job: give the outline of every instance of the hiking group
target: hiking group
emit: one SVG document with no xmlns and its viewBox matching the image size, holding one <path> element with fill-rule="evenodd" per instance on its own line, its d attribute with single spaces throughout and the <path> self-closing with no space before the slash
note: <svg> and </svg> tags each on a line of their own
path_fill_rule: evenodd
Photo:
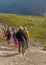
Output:
<svg viewBox="0 0 46 65">
<path fill-rule="evenodd" d="M 10 26 L 6 26 L 8 27 L 5 27 L 4 32 L 4 37 L 5 37 L 8 44 L 10 44 L 11 39 L 12 37 L 16 48 L 18 48 L 19 53 L 23 52 L 22 53 L 24 56 L 25 50 L 29 49 L 28 48 L 28 44 L 29 32 L 27 29 L 27 27 L 23 28 L 22 26 L 19 26 L 19 30 L 17 31 L 13 28 L 10 27 Z"/>
</svg>

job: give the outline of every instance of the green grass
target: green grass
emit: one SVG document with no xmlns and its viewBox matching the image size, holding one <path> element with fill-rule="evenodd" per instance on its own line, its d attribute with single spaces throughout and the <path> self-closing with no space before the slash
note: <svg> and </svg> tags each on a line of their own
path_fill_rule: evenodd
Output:
<svg viewBox="0 0 46 65">
<path fill-rule="evenodd" d="M 46 45 L 44 45 L 43 48 L 43 50 L 46 50 Z"/>
<path fill-rule="evenodd" d="M 40 41 L 46 44 L 46 17 L 40 16 L 30 16 L 24 15 L 26 16 L 22 15 L 10 14 L 8 14 L 0 13 L 0 22 L 4 25 L 8 25 L 17 27 L 21 25 L 23 26 L 27 26 L 30 32 L 31 36 L 31 37 L 35 38 L 35 39 Z"/>
<path fill-rule="evenodd" d="M 2 42 L 3 41 L 0 37 L 0 42 Z"/>
</svg>

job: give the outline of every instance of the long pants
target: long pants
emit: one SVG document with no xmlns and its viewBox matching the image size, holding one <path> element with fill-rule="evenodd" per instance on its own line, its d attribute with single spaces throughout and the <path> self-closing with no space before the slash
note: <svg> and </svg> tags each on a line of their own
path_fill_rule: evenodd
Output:
<svg viewBox="0 0 46 65">
<path fill-rule="evenodd" d="M 20 43 L 19 41 L 18 49 L 20 53 L 22 50 L 23 55 L 25 51 L 25 44 L 22 40 Z"/>
<path fill-rule="evenodd" d="M 26 49 L 28 49 L 28 39 L 26 39 Z"/>
</svg>

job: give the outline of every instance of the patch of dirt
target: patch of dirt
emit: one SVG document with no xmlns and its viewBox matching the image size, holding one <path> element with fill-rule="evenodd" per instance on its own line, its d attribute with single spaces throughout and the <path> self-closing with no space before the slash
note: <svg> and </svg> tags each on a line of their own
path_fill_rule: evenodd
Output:
<svg viewBox="0 0 46 65">
<path fill-rule="evenodd" d="M 41 49 L 41 47 L 36 48 L 38 47 L 29 46 L 29 48 L 25 53 L 25 55 L 19 54 L 17 49 L 15 48 L 14 44 L 12 44 L 5 46 L 1 46 L 0 49 L 0 65 L 46 65 L 46 52 L 45 54 L 46 50 L 44 53 Z M 21 57 L 21 55 L 22 55 L 22 56 Z"/>
</svg>

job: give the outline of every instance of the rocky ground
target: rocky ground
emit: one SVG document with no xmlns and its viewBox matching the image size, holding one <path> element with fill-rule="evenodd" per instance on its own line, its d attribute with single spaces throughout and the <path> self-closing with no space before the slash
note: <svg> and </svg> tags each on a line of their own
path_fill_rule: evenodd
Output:
<svg viewBox="0 0 46 65">
<path fill-rule="evenodd" d="M 29 48 L 25 53 L 25 55 L 19 54 L 17 49 L 16 49 L 14 44 L 12 44 L 12 43 L 8 45 L 5 41 L 5 43 L 3 42 L 4 43 L 0 43 L 0 65 L 46 65 L 46 50 L 42 50 L 42 46 L 41 43 L 35 40 L 30 39 L 29 44 Z M 0 34 L 1 32 L 0 36 L 2 37 L 2 35 L 1 34 L 3 33 L 3 29 L 2 31 L 3 27 L 0 23 Z M 1 46 L 1 44 L 2 44 L 2 45 Z M 6 45 L 3 45 L 4 44 Z"/>
<path fill-rule="evenodd" d="M 0 48 L 0 65 L 46 65 L 46 51 L 42 50 L 43 49 L 39 46 L 38 48 L 38 46 L 32 47 L 34 46 L 29 46 L 29 48 L 25 53 L 25 55 L 19 54 L 17 50 L 14 45 L 15 44 L 10 44 L 8 45 L 1 45 Z M 22 55 L 22 56 L 21 57 L 21 55 Z"/>
</svg>

